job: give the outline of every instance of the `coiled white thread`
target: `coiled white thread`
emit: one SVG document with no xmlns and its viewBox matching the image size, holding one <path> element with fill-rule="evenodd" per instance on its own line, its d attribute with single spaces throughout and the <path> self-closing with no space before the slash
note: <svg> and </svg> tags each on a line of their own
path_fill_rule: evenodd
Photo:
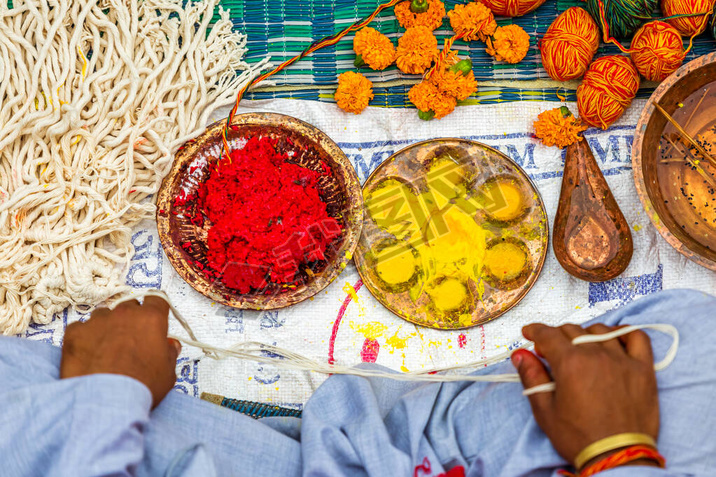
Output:
<svg viewBox="0 0 716 477">
<path fill-rule="evenodd" d="M 150 296 L 162 298 L 168 303 L 172 314 L 189 336 L 185 338 L 172 335 L 170 337 L 178 340 L 186 345 L 201 349 L 208 358 L 219 359 L 234 358 L 268 364 L 291 370 L 316 372 L 324 374 L 340 374 L 367 377 L 385 378 L 402 381 L 439 382 L 458 382 L 462 381 L 502 383 L 520 383 L 520 378 L 518 374 L 509 373 L 478 376 L 463 374 L 433 374 L 448 371 L 481 367 L 509 359 L 513 351 L 501 353 L 490 359 L 480 360 L 452 366 L 441 367 L 413 372 L 389 373 L 383 371 L 336 365 L 317 361 L 294 352 L 275 346 L 252 341 L 239 343 L 228 348 L 221 348 L 199 341 L 188 322 L 173 305 L 165 292 L 158 290 L 149 290 L 134 295 L 125 297 L 113 303 L 110 309 L 124 302 Z M 627 326 L 604 334 L 593 334 L 578 336 L 571 341 L 574 345 L 603 342 L 643 329 L 651 329 L 669 335 L 673 340 L 664 358 L 653 366 L 656 372 L 668 367 L 674 361 L 679 345 L 679 332 L 672 324 L 645 324 Z M 523 395 L 527 396 L 543 392 L 553 392 L 556 388 L 555 383 L 551 382 L 523 390 Z M 276 355 L 280 357 L 267 356 L 267 354 Z"/>
<path fill-rule="evenodd" d="M 242 60 L 246 50 L 246 36 L 232 30 L 230 15 L 218 6 L 220 0 L 71 0 L 15 0 L 13 8 L 0 5 L 0 333 L 12 335 L 23 332 L 31 321 L 47 324 L 66 307 L 88 307 L 131 291 L 123 282 L 133 252 L 132 228 L 142 220 L 154 218 L 155 208 L 151 198 L 172 166 L 173 154 L 180 145 L 201 133 L 215 108 L 232 104 L 238 91 L 267 65 L 265 61 L 250 66 Z"/>
</svg>

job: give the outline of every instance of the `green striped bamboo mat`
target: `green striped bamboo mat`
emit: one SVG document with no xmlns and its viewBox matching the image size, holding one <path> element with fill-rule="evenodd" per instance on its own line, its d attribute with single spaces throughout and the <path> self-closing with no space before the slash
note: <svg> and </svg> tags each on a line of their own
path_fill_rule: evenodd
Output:
<svg viewBox="0 0 716 477">
<path fill-rule="evenodd" d="M 249 51 L 246 61 L 255 62 L 267 56 L 276 64 L 296 55 L 316 40 L 344 29 L 356 20 L 370 14 L 381 2 L 377 0 L 222 0 L 222 7 L 230 9 L 235 28 L 247 34 Z M 478 80 L 530 80 L 548 78 L 541 64 L 537 42 L 554 19 L 563 11 L 572 6 L 582 4 L 581 0 L 549 0 L 532 14 L 512 19 L 497 18 L 500 25 L 514 23 L 523 27 L 532 37 L 530 51 L 525 59 L 515 66 L 494 61 L 484 50 L 484 44 L 480 42 L 456 42 L 456 48 L 469 55 L 473 62 L 475 75 Z M 336 85 L 338 74 L 353 69 L 352 34 L 333 47 L 328 47 L 299 62 L 273 77 L 275 83 L 281 85 Z M 370 25 L 392 38 L 395 43 L 403 30 L 389 8 Z M 402 74 L 393 66 L 382 72 L 371 72 L 367 74 L 374 83 L 405 79 L 411 76 Z M 695 45 L 687 60 L 716 49 L 716 43 L 705 34 L 695 40 Z M 442 28 L 435 31 L 439 39 L 450 36 L 452 32 L 446 18 Z M 616 47 L 601 45 L 598 55 L 619 53 Z M 465 1 L 447 0 L 445 5 L 448 10 Z M 313 93 L 312 99 L 323 99 L 320 93 Z M 278 96 L 295 96 L 295 92 L 279 94 Z M 391 91 L 387 90 L 380 95 L 391 95 Z"/>
</svg>

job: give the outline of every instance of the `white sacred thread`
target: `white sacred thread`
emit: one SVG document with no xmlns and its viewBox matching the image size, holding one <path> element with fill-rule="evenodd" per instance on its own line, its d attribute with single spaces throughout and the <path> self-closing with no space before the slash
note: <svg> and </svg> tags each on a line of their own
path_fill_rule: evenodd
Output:
<svg viewBox="0 0 716 477">
<path fill-rule="evenodd" d="M 389 373 L 383 371 L 336 365 L 320 362 L 283 348 L 253 341 L 238 343 L 228 348 L 221 348 L 199 341 L 188 322 L 173 305 L 166 293 L 160 290 L 149 290 L 125 297 L 113 303 L 109 308 L 113 308 L 121 303 L 150 296 L 162 298 L 168 303 L 172 314 L 189 336 L 185 338 L 172 335 L 170 337 L 188 345 L 202 350 L 207 357 L 218 360 L 231 358 L 268 364 L 291 370 L 316 372 L 324 374 L 339 374 L 378 378 L 385 378 L 402 381 L 445 382 L 458 382 L 462 381 L 504 383 L 520 383 L 519 374 L 497 374 L 480 376 L 461 374 L 433 374 L 433 373 L 482 367 L 509 359 L 512 351 L 501 353 L 494 357 L 452 366 L 441 367 L 413 372 Z M 674 361 L 679 345 L 679 332 L 672 324 L 645 324 L 627 326 L 604 334 L 590 334 L 577 337 L 572 340 L 573 345 L 603 342 L 643 329 L 650 329 L 669 335 L 673 340 L 664 358 L 653 366 L 656 372 L 668 367 Z M 555 391 L 556 387 L 554 381 L 523 390 L 523 395 L 527 396 L 539 393 Z"/>
<path fill-rule="evenodd" d="M 14 0 L 12 9 L 0 1 L 0 332 L 11 335 L 23 332 L 32 320 L 45 324 L 67 307 L 85 309 L 131 290 L 123 283 L 134 249 L 131 242 L 133 227 L 156 214 L 153 198 L 173 162 L 173 154 L 183 143 L 201 133 L 214 109 L 232 104 L 238 91 L 267 65 L 266 60 L 251 66 L 241 60 L 246 52 L 246 37 L 233 31 L 229 13 L 219 7 L 216 23 L 211 23 L 220 0 Z"/>
</svg>

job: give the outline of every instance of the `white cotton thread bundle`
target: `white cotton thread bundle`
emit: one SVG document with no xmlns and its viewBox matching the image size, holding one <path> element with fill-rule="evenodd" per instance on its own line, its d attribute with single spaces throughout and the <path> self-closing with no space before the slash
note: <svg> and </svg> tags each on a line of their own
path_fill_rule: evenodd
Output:
<svg viewBox="0 0 716 477">
<path fill-rule="evenodd" d="M 201 133 L 214 109 L 232 104 L 238 91 L 268 64 L 264 61 L 251 67 L 242 61 L 246 48 L 246 37 L 233 31 L 228 13 L 219 8 L 219 21 L 209 24 L 220 0 L 201 0 L 195 3 L 172 0 L 15 0 L 12 10 L 0 1 L 0 332 L 13 335 L 24 331 L 32 320 L 45 324 L 66 307 L 89 307 L 129 290 L 122 281 L 134 251 L 131 242 L 132 227 L 144 219 L 153 217 L 156 210 L 151 200 L 171 166 L 173 154 L 181 144 Z"/>
<path fill-rule="evenodd" d="M 275 346 L 252 341 L 239 343 L 229 348 L 221 348 L 199 341 L 188 322 L 174 306 L 165 292 L 158 290 L 150 290 L 125 297 L 113 303 L 109 308 L 113 308 L 121 303 L 150 296 L 162 298 L 168 303 L 173 316 L 187 333 L 189 338 L 170 336 L 186 345 L 201 349 L 207 357 L 218 360 L 231 358 L 273 365 L 284 369 L 314 372 L 325 374 L 339 374 L 373 378 L 386 378 L 400 381 L 421 382 L 465 382 L 520 383 L 520 375 L 511 373 L 476 376 L 464 374 L 434 374 L 448 371 L 467 370 L 482 367 L 509 359 L 513 351 L 501 353 L 492 358 L 475 361 L 462 364 L 412 372 L 391 373 L 375 370 L 344 366 L 320 362 L 291 351 Z M 583 335 L 573 339 L 572 344 L 598 343 L 623 336 L 637 330 L 650 329 L 669 335 L 673 340 L 664 358 L 655 364 L 654 368 L 657 372 L 667 368 L 675 359 L 679 345 L 679 332 L 672 324 L 644 324 L 642 325 L 630 325 L 604 334 L 594 335 Z M 526 396 L 544 392 L 553 392 L 556 388 L 555 383 L 551 382 L 525 389 L 522 394 Z"/>
</svg>

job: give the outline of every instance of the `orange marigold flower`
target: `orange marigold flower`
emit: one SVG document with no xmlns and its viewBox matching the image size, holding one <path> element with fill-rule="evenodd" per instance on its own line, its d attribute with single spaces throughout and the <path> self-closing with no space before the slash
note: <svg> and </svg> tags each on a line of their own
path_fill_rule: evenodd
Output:
<svg viewBox="0 0 716 477">
<path fill-rule="evenodd" d="M 373 70 L 382 70 L 388 67 L 394 62 L 396 53 L 395 48 L 390 39 L 373 28 L 365 27 L 356 33 L 353 43 L 353 47 L 355 52 L 362 60 L 366 64 Z"/>
<path fill-rule="evenodd" d="M 421 74 L 429 67 L 438 55 L 437 40 L 429 28 L 421 26 L 408 28 L 399 40 L 396 57 L 396 63 L 398 67 L 403 73 L 412 74 Z"/>
<path fill-rule="evenodd" d="M 587 129 L 587 126 L 582 124 L 582 121 L 574 116 L 565 106 L 546 111 L 539 114 L 537 119 L 534 123 L 535 135 L 547 146 L 551 146 L 556 145 L 561 148 L 568 146 L 578 141 L 582 140 L 581 132 Z"/>
<path fill-rule="evenodd" d="M 441 72 L 437 72 L 430 77 L 430 81 L 438 87 L 440 91 L 453 97 L 460 101 L 464 100 L 477 91 L 477 82 L 472 71 L 465 75 L 448 69 Z"/>
<path fill-rule="evenodd" d="M 415 13 L 410 10 L 411 0 L 407 0 L 396 5 L 394 11 L 397 19 L 401 26 L 407 29 L 418 26 L 428 27 L 431 31 L 441 27 L 446 11 L 443 2 L 439 0 L 428 0 L 428 8 L 426 12 L 422 13 Z"/>
<path fill-rule="evenodd" d="M 487 53 L 494 57 L 498 61 L 503 61 L 514 64 L 520 62 L 526 55 L 530 46 L 530 38 L 526 31 L 518 25 L 508 25 L 506 26 L 498 27 L 492 38 L 487 38 Z"/>
<path fill-rule="evenodd" d="M 477 39 L 484 41 L 496 31 L 497 25 L 491 10 L 481 2 L 472 2 L 464 5 L 458 4 L 448 14 L 451 26 L 456 34 L 466 41 L 471 41 Z"/>
<path fill-rule="evenodd" d="M 347 112 L 359 114 L 368 106 L 369 102 L 374 96 L 372 89 L 372 82 L 363 75 L 357 72 L 349 71 L 339 75 L 339 83 L 334 97 L 339 107 Z"/>
<path fill-rule="evenodd" d="M 456 105 L 456 100 L 454 97 L 444 93 L 434 84 L 428 81 L 422 81 L 411 88 L 408 95 L 411 102 L 421 111 L 434 113 L 434 117 L 439 119 L 451 113 L 454 109 Z"/>
</svg>

